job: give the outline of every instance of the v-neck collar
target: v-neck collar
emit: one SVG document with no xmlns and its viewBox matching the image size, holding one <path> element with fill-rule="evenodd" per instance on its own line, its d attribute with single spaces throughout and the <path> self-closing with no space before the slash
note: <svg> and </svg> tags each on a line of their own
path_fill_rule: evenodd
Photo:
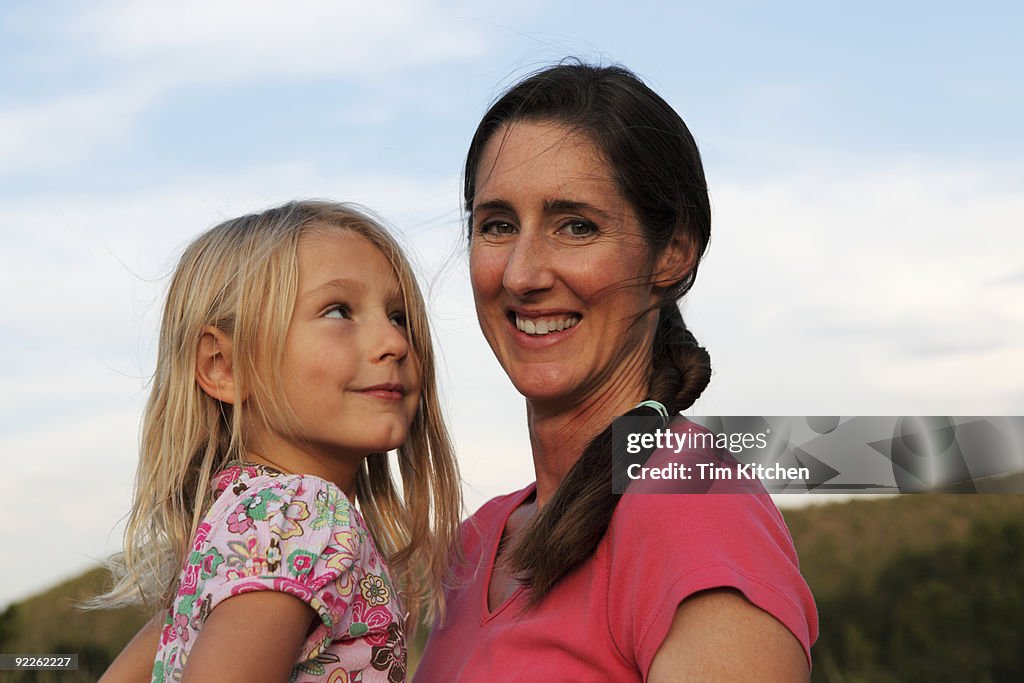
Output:
<svg viewBox="0 0 1024 683">
<path fill-rule="evenodd" d="M 513 502 L 509 503 L 508 510 L 504 513 L 493 537 L 487 539 L 487 561 L 485 579 L 482 592 L 482 602 L 481 623 L 485 623 L 495 618 L 502 612 L 523 593 L 525 587 L 520 585 L 503 601 L 495 607 L 493 611 L 489 608 L 489 594 L 499 547 L 510 517 L 536 490 L 536 482 L 513 494 Z"/>
</svg>

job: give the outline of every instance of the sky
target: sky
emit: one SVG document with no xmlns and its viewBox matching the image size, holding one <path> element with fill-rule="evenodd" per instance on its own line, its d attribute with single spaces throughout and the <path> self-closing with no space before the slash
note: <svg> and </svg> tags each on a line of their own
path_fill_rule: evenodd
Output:
<svg viewBox="0 0 1024 683">
<path fill-rule="evenodd" d="M 118 548 L 131 495 L 140 416 L 154 364 L 158 316 L 168 276 L 187 241 L 221 220 L 296 198 L 331 198 L 369 206 L 395 231 L 419 267 L 439 348 L 446 408 L 460 458 L 467 510 L 533 480 L 523 402 L 494 361 L 474 318 L 459 200 L 461 164 L 473 130 L 490 101 L 517 78 L 569 55 L 631 67 L 682 114 L 701 146 L 713 204 L 712 244 L 683 308 L 688 325 L 712 356 L 713 382 L 690 412 L 697 415 L 1021 415 L 1024 411 L 1024 141 L 1018 129 L 1024 98 L 1023 8 L 1017 3 L 886 2 L 882 3 L 591 2 L 448 2 L 397 0 L 385 3 L 309 0 L 286 2 L 101 0 L 94 2 L 6 2 L 0 5 L 0 451 L 4 466 L 0 489 L 8 513 L 0 529 L 0 607 L 88 568 Z"/>
</svg>

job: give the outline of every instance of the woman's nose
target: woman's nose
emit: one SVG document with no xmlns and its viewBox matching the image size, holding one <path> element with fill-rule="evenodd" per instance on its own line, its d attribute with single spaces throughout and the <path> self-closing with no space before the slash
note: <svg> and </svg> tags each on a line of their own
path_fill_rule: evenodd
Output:
<svg viewBox="0 0 1024 683">
<path fill-rule="evenodd" d="M 554 271 L 556 252 L 539 234 L 523 231 L 516 239 L 511 248 L 505 266 L 502 283 L 504 288 L 517 298 L 526 297 L 533 293 L 550 289 L 555 281 Z"/>
</svg>

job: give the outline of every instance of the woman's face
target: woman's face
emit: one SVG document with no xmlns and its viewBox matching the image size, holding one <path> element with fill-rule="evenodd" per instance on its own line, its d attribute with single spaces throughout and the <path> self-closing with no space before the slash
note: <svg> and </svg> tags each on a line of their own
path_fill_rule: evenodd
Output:
<svg viewBox="0 0 1024 683">
<path fill-rule="evenodd" d="M 595 396 L 629 401 L 645 394 L 655 314 L 639 317 L 656 303 L 652 289 L 649 251 L 633 209 L 616 187 L 610 168 L 590 140 L 557 123 L 519 122 L 497 131 L 485 146 L 478 167 L 472 214 L 470 265 L 476 308 L 483 333 L 513 384 L 528 400 L 576 406 Z"/>
</svg>

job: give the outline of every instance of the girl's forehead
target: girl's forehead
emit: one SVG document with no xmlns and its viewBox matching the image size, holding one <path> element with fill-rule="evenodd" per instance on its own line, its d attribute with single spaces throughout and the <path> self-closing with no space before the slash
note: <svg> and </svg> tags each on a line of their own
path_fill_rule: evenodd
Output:
<svg viewBox="0 0 1024 683">
<path fill-rule="evenodd" d="M 357 229 L 324 225 L 314 225 L 300 234 L 297 249 L 297 264 L 300 290 L 311 290 L 331 283 L 346 285 L 348 289 L 363 290 L 383 290 L 389 296 L 401 296 L 404 289 L 398 270 L 385 251 Z"/>
</svg>

